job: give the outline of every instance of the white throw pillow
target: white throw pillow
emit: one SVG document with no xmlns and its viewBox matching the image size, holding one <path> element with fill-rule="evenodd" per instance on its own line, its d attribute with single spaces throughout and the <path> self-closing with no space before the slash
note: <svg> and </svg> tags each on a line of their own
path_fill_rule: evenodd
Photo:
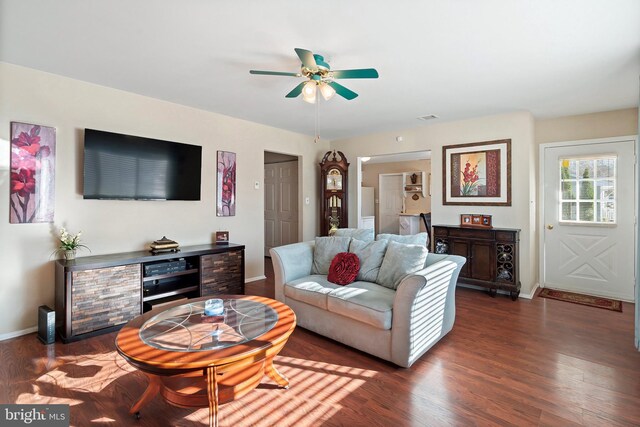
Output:
<svg viewBox="0 0 640 427">
<path fill-rule="evenodd" d="M 381 234 L 377 235 L 376 240 L 387 240 L 394 241 L 399 243 L 408 244 L 412 244 L 421 245 L 426 247 L 428 243 L 428 235 L 425 231 L 414 235 L 407 235 L 385 234 Z"/>
<path fill-rule="evenodd" d="M 356 280 L 371 282 L 375 283 L 377 279 L 381 265 L 383 261 L 388 242 L 387 240 L 364 242 L 353 238 L 350 244 L 349 252 L 356 254 L 358 256 L 360 263 L 360 268 Z"/>
<path fill-rule="evenodd" d="M 336 255 L 341 252 L 348 252 L 351 237 L 339 237 L 331 236 L 329 237 L 316 237 L 313 257 L 312 274 L 321 274 L 326 275 L 328 274 L 331 262 Z"/>
<path fill-rule="evenodd" d="M 344 228 L 342 229 L 337 229 L 334 234 L 334 236 L 347 237 L 351 237 L 351 238 L 366 242 L 370 242 L 374 241 L 374 229 Z"/>
<path fill-rule="evenodd" d="M 385 287 L 396 290 L 398 286 L 404 277 L 417 271 L 423 269 L 428 254 L 427 247 L 420 245 L 404 244 L 393 241 L 389 241 L 387 248 L 376 282 L 378 284 Z"/>
</svg>

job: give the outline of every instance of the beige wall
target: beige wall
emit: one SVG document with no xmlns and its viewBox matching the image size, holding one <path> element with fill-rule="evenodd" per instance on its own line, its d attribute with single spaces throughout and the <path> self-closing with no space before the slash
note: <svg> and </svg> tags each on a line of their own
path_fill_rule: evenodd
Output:
<svg viewBox="0 0 640 427">
<path fill-rule="evenodd" d="M 50 255 L 56 246 L 55 228 L 64 225 L 74 232 L 82 229 L 84 240 L 94 255 L 144 249 L 148 243 L 165 235 L 184 245 L 210 243 L 215 230 L 230 230 L 231 241 L 246 245 L 246 278 L 263 276 L 263 221 L 264 197 L 262 189 L 254 191 L 254 181 L 263 181 L 264 159 L 260 154 L 265 150 L 301 156 L 301 181 L 302 239 L 309 240 L 315 236 L 317 229 L 317 164 L 329 147 L 327 141 L 315 144 L 310 137 L 175 104 L 0 62 L 0 197 L 4 208 L 0 209 L 0 267 L 3 276 L 0 291 L 0 337 L 32 327 L 37 323 L 37 306 L 45 304 L 53 307 L 54 270 Z M 203 146 L 202 200 L 197 202 L 175 201 L 170 202 L 82 200 L 82 136 L 85 127 L 199 145 Z M 8 165 L 10 121 L 19 121 L 56 127 L 57 136 L 55 224 L 10 225 L 8 217 L 9 174 Z M 237 152 L 237 216 L 224 218 L 215 217 L 215 164 L 216 149 Z M 312 200 L 309 206 L 302 203 L 307 196 Z"/>
<path fill-rule="evenodd" d="M 459 224 L 459 214 L 464 213 L 485 213 L 493 216 L 494 227 L 515 228 L 521 229 L 520 237 L 521 257 L 520 265 L 521 271 L 522 293 L 526 295 L 532 291 L 537 282 L 537 239 L 535 218 L 536 214 L 536 145 L 534 139 L 534 118 L 529 112 L 512 113 L 453 122 L 436 123 L 416 128 L 369 135 L 335 141 L 331 143 L 332 148 L 342 150 L 349 160 L 361 157 L 408 152 L 431 150 L 432 155 L 431 162 L 432 191 L 431 208 L 433 224 Z M 447 145 L 485 141 L 499 139 L 512 139 L 512 207 L 481 206 L 443 206 L 442 201 L 442 146 Z M 358 184 L 356 174 L 351 174 L 349 182 L 351 194 L 355 193 Z M 349 208 L 351 212 L 355 212 L 357 201 L 352 197 Z M 356 227 L 356 218 L 352 215 L 349 226 Z M 403 142 L 396 142 L 396 136 L 403 136 Z"/>
<path fill-rule="evenodd" d="M 535 139 L 538 144 L 553 142 L 560 142 L 621 136 L 638 135 L 638 108 L 630 108 L 626 109 L 563 117 L 535 121 Z"/>
<path fill-rule="evenodd" d="M 431 160 L 421 160 L 385 163 L 363 163 L 362 170 L 362 185 L 368 187 L 374 187 L 374 196 L 377 201 L 379 197 L 379 175 L 382 174 L 422 171 L 426 173 L 427 178 L 431 172 Z M 406 213 L 415 213 L 430 212 L 431 208 L 431 197 L 428 192 L 426 198 L 419 194 L 419 198 L 416 202 L 411 198 L 412 194 L 405 197 L 405 203 Z M 380 216 L 379 211 L 379 203 L 375 203 L 376 227 L 376 233 L 379 229 L 378 222 Z M 429 182 L 426 177 L 426 184 L 428 189 Z"/>
</svg>

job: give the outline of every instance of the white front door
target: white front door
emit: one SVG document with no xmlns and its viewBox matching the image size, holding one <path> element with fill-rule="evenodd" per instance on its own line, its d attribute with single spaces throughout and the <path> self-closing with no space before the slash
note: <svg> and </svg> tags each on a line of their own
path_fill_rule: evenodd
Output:
<svg viewBox="0 0 640 427">
<path fill-rule="evenodd" d="M 543 269 L 542 286 L 598 296 L 617 298 L 630 301 L 634 299 L 635 266 L 635 141 L 620 141 L 549 147 L 544 148 L 543 223 Z"/>
<path fill-rule="evenodd" d="M 381 174 L 379 177 L 379 214 L 380 216 L 378 233 L 384 233 L 399 234 L 399 215 L 403 209 L 403 178 L 402 174 Z"/>
</svg>

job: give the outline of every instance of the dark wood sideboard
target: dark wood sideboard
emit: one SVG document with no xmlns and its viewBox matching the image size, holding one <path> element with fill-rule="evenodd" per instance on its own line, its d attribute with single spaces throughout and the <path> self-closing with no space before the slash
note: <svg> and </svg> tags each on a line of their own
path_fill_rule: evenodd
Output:
<svg viewBox="0 0 640 427">
<path fill-rule="evenodd" d="M 220 294 L 244 294 L 244 246 L 235 244 L 211 245 L 182 247 L 180 251 L 153 255 L 148 251 L 143 251 L 84 257 L 68 261 L 58 259 L 55 263 L 55 295 L 56 329 L 63 342 L 69 342 L 116 330 L 135 317 L 159 305 L 178 298 L 192 298 Z M 184 264 L 184 268 L 164 274 L 145 274 L 153 264 L 176 261 Z"/>
<path fill-rule="evenodd" d="M 519 229 L 489 228 L 485 229 L 468 227 L 441 225 L 434 225 L 433 230 L 434 252 L 458 255 L 468 258 L 460 273 L 459 282 L 484 287 L 488 289 L 491 296 L 495 297 L 498 289 L 508 291 L 514 301 L 519 297 L 521 286 L 519 275 Z"/>
</svg>

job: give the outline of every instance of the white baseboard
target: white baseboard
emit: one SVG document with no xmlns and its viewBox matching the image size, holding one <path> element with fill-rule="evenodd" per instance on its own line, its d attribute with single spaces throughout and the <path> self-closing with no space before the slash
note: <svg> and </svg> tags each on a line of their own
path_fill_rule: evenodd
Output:
<svg viewBox="0 0 640 427">
<path fill-rule="evenodd" d="M 539 285 L 537 282 L 530 293 L 520 293 L 519 298 L 529 299 L 533 299 L 533 297 Z M 486 290 L 487 288 L 479 286 L 468 284 L 462 283 L 458 283 L 457 286 L 478 290 Z M 499 294 L 505 295 L 509 295 L 511 294 L 507 291 L 501 290 L 497 290 L 498 295 Z"/>
<path fill-rule="evenodd" d="M 530 293 L 526 294 L 521 293 L 520 296 L 522 298 L 529 299 L 533 299 L 534 295 L 535 297 L 536 292 L 539 287 L 539 283 L 535 283 Z"/>
<path fill-rule="evenodd" d="M 248 283 L 260 280 L 262 280 L 266 279 L 266 276 L 262 275 L 263 276 L 258 276 L 250 278 L 245 279 L 245 283 Z"/>
<path fill-rule="evenodd" d="M 2 341 L 29 334 L 35 332 L 37 332 L 38 328 L 37 326 L 34 326 L 29 328 L 17 331 L 7 333 L 3 334 L 0 334 L 0 341 Z"/>
</svg>

